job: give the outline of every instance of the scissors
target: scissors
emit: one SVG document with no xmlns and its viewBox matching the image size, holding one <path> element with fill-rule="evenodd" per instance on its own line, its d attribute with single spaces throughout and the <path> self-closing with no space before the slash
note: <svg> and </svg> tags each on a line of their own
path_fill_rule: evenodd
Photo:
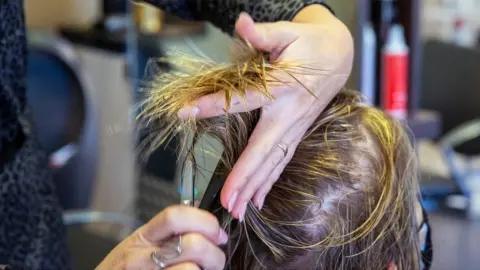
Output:
<svg viewBox="0 0 480 270">
<path fill-rule="evenodd" d="M 221 207 L 220 202 L 218 199 L 219 194 L 226 180 L 226 175 L 217 173 L 221 171 L 221 162 L 219 162 L 209 183 L 204 193 L 204 195 L 200 203 L 199 208 L 205 210 L 212 212 Z"/>
<path fill-rule="evenodd" d="M 154 262 L 163 269 L 167 266 L 165 261 L 171 260 L 179 257 L 182 253 L 182 235 L 176 235 L 170 239 L 162 245 L 161 249 L 153 252 L 151 256 Z M 194 187 L 194 182 L 193 167 L 191 162 L 187 161 L 183 169 L 182 176 L 180 191 L 180 204 L 187 206 L 194 207 L 196 194 L 196 190 Z"/>
<path fill-rule="evenodd" d="M 219 162 L 214 172 L 215 172 L 210 180 L 208 185 L 200 202 L 199 208 L 205 210 L 212 212 L 219 207 L 220 207 L 220 203 L 217 199 L 226 179 L 226 175 L 217 173 L 221 171 L 221 162 Z M 180 204 L 193 207 L 198 205 L 195 204 L 197 194 L 197 190 L 194 186 L 193 166 L 191 162 L 187 162 L 183 170 L 182 181 L 180 189 L 181 199 Z"/>
<path fill-rule="evenodd" d="M 196 188 L 194 187 L 194 183 L 193 166 L 192 162 L 188 161 L 186 161 L 183 169 L 182 176 L 180 192 L 180 204 L 193 207 L 195 206 L 196 194 Z"/>
</svg>

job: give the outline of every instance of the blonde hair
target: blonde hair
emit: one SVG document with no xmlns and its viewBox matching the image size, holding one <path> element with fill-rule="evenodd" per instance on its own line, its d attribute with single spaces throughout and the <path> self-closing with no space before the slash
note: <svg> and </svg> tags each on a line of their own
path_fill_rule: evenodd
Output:
<svg viewBox="0 0 480 270">
<path fill-rule="evenodd" d="M 250 202 L 243 223 L 236 222 L 223 208 L 215 212 L 229 232 L 231 240 L 226 249 L 229 260 L 228 269 L 386 269 L 389 263 L 395 263 L 399 269 L 420 269 L 420 258 L 415 210 L 418 191 L 417 185 L 415 153 L 403 125 L 380 110 L 362 104 L 359 95 L 355 91 L 341 90 L 311 126 L 300 142 L 293 157 L 267 196 L 261 212 Z M 158 128 L 163 140 L 154 142 L 162 144 L 171 134 L 181 134 L 193 136 L 193 144 L 183 144 L 183 152 L 188 153 L 187 160 L 194 162 L 193 148 L 196 141 L 204 135 L 210 135 L 219 140 L 225 148 L 215 173 L 226 177 L 248 143 L 248 139 L 260 117 L 260 110 L 205 119 L 179 120 L 175 115 L 181 107 L 203 95 L 218 92 L 225 94 L 227 105 L 232 95 L 245 93 L 245 88 L 256 89 L 270 99 L 267 84 L 288 82 L 273 79 L 268 74 L 273 71 L 286 73 L 293 76 L 305 72 L 320 72 L 294 63 L 268 62 L 262 53 L 251 50 L 250 58 L 243 56 L 234 63 L 218 67 L 208 66 L 185 73 L 169 73 L 160 75 L 154 84 L 143 116 L 150 120 L 162 119 L 164 124 Z M 186 57 L 180 63 L 192 67 L 200 61 Z"/>
</svg>

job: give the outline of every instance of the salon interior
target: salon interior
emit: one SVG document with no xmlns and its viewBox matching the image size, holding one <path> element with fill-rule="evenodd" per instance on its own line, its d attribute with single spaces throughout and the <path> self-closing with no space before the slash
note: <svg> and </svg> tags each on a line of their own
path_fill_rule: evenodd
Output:
<svg viewBox="0 0 480 270">
<path fill-rule="evenodd" d="M 152 60 L 174 50 L 206 56 L 219 62 L 228 62 L 231 38 L 208 23 L 184 21 L 147 5 L 137 5 L 124 0 L 24 0 L 28 30 L 28 99 L 43 147 L 48 151 L 51 168 L 64 211 L 64 221 L 68 229 L 68 241 L 76 269 L 93 269 L 112 248 L 135 228 L 169 205 L 180 202 L 178 158 L 172 148 L 160 148 L 144 158 L 138 149 L 146 135 L 139 132 L 136 123 L 137 106 L 142 99 L 142 81 L 150 75 L 170 69 Z M 381 80 L 390 72 L 382 69 L 382 59 L 388 57 L 387 42 L 402 42 L 406 47 L 405 56 L 408 60 L 407 115 L 405 120 L 415 139 L 420 168 L 419 175 L 424 205 L 430 217 L 434 249 L 433 270 L 480 269 L 478 245 L 480 241 L 480 56 L 480 0 L 327 0 L 339 18 L 349 27 L 355 42 L 355 64 L 346 87 L 359 90 L 374 105 L 383 108 Z M 196 160 L 206 169 L 198 178 L 195 193 L 201 198 L 218 160 L 208 157 L 200 157 Z M 388 33 L 392 26 L 391 16 L 396 16 L 404 36 L 390 41 Z"/>
</svg>

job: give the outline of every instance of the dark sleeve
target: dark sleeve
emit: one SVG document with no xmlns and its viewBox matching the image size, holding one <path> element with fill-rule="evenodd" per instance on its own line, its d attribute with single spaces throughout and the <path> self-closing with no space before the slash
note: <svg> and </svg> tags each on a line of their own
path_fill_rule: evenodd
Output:
<svg viewBox="0 0 480 270">
<path fill-rule="evenodd" d="M 331 10 L 322 0 L 143 0 L 146 2 L 154 5 L 162 9 L 166 12 L 188 20 L 205 20 L 210 22 L 229 34 L 233 33 L 235 23 L 240 13 L 244 11 L 251 15 L 256 22 L 291 21 L 298 12 L 303 8 L 312 4 L 320 4 L 325 6 Z"/>
</svg>

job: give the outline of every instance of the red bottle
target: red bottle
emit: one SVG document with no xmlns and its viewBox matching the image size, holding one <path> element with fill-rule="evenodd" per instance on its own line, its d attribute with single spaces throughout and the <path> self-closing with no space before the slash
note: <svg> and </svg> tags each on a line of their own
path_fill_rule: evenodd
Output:
<svg viewBox="0 0 480 270">
<path fill-rule="evenodd" d="M 403 26 L 396 24 L 391 27 L 388 36 L 388 38 L 383 48 L 382 57 L 382 89 L 381 93 L 382 99 L 382 108 L 388 113 L 397 118 L 403 119 L 407 117 L 408 111 L 408 60 L 409 50 L 405 40 Z"/>
</svg>

